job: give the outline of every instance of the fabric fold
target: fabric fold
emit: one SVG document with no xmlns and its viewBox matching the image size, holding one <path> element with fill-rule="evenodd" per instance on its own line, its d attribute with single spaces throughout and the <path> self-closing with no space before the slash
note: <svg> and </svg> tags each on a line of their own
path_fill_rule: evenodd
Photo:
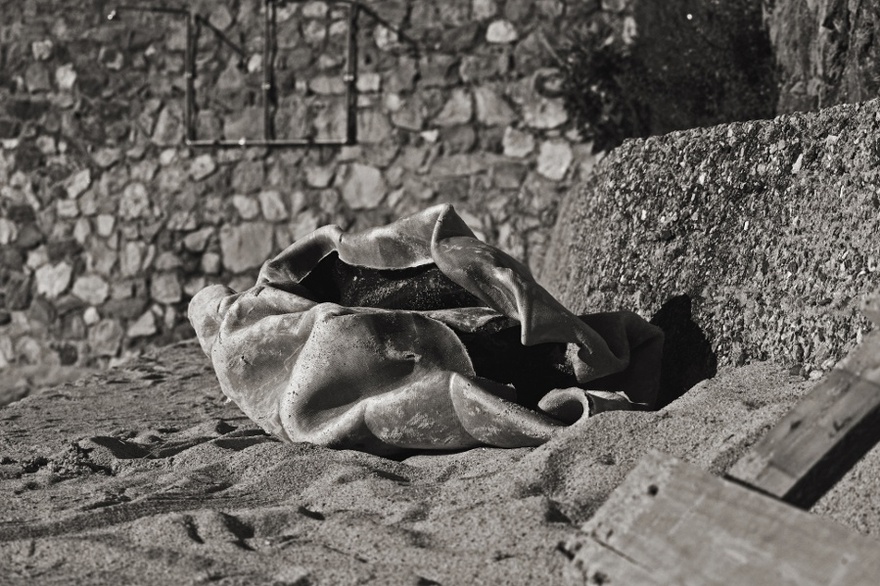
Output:
<svg viewBox="0 0 880 586">
<path fill-rule="evenodd" d="M 461 449 L 482 445 L 509 447 L 539 445 L 575 421 L 607 408 L 652 407 L 658 388 L 662 333 L 631 311 L 574 316 L 535 281 L 527 267 L 500 250 L 478 240 L 450 205 L 439 205 L 381 228 L 350 235 L 334 225 L 320 228 L 264 263 L 255 286 L 240 294 L 218 284 L 203 289 L 190 302 L 189 316 L 204 351 L 211 359 L 223 392 L 262 428 L 282 439 L 388 454 L 404 450 Z M 518 328 L 518 343 L 508 341 L 510 328 Z"/>
</svg>

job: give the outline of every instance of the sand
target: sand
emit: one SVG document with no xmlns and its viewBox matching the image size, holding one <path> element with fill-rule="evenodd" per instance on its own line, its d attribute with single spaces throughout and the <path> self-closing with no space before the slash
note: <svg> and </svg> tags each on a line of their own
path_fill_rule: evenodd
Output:
<svg viewBox="0 0 880 586">
<path fill-rule="evenodd" d="M 567 557 L 558 549 L 598 507 L 651 446 L 720 475 L 814 384 L 771 362 L 724 369 L 658 412 L 618 412 L 602 414 L 576 425 L 541 448 L 477 449 L 456 453 L 415 455 L 397 461 L 351 451 L 336 451 L 305 444 L 285 445 L 265 435 L 223 398 L 209 363 L 194 341 L 158 350 L 126 366 L 36 393 L 0 409 L 0 526 L 0 584 L 481 584 L 563 583 Z M 878 534 L 878 511 L 851 497 L 821 501 L 824 513 L 869 534 Z"/>
</svg>

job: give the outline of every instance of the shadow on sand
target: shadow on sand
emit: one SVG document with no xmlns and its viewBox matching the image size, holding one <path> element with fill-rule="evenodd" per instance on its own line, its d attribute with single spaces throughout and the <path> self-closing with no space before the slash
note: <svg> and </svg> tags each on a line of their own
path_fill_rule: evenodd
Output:
<svg viewBox="0 0 880 586">
<path fill-rule="evenodd" d="M 717 371 L 717 356 L 712 350 L 710 342 L 704 333 L 692 319 L 692 298 L 687 295 L 678 295 L 667 300 L 649 322 L 663 330 L 665 337 L 662 360 L 660 389 L 657 404 L 659 410 L 681 396 L 692 387 L 703 380 L 714 377 Z"/>
</svg>

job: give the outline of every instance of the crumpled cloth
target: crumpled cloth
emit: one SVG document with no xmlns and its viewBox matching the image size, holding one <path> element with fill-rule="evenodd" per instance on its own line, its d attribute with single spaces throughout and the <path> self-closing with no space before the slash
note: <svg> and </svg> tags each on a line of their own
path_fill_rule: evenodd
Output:
<svg viewBox="0 0 880 586">
<path fill-rule="evenodd" d="M 385 226 L 350 235 L 336 226 L 326 226 L 301 239 L 264 264 L 254 287 L 239 294 L 220 284 L 206 287 L 190 301 L 189 317 L 204 352 L 210 357 L 224 394 L 265 431 L 283 440 L 387 454 L 411 450 L 457 450 L 483 445 L 514 447 L 539 445 L 579 419 L 604 410 L 653 406 L 658 390 L 663 333 L 631 311 L 575 316 L 536 283 L 527 267 L 500 250 L 478 240 L 450 205 L 439 205 Z"/>
</svg>

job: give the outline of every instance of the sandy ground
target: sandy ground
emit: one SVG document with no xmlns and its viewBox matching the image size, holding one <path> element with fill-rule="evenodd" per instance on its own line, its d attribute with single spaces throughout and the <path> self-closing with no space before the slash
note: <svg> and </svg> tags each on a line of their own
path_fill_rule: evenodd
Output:
<svg viewBox="0 0 880 586">
<path fill-rule="evenodd" d="M 715 473 L 722 473 L 809 389 L 811 384 L 770 362 L 723 370 L 659 412 L 609 412 L 574 426 L 543 447 L 523 449 L 475 449 L 467 452 L 413 456 L 396 461 L 351 451 L 335 451 L 305 444 L 285 445 L 265 435 L 222 398 L 207 358 L 193 341 L 159 350 L 124 367 L 42 391 L 0 409 L 0 537 L 0 584 L 392 584 L 563 584 L 567 558 L 558 548 L 602 503 L 650 446 L 683 458 Z M 861 505 L 850 500 L 836 507 L 834 500 L 823 503 L 826 514 L 843 518 Z M 877 526 L 875 518 L 860 529 L 868 533 Z"/>
</svg>

